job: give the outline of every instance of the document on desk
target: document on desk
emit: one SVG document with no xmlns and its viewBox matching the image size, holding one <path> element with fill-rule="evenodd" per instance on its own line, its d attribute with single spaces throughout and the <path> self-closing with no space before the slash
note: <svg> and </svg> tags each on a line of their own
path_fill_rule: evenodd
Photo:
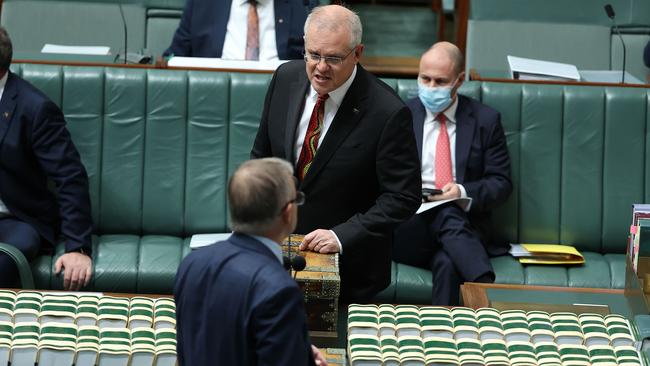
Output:
<svg viewBox="0 0 650 366">
<path fill-rule="evenodd" d="M 508 55 L 507 58 L 512 78 L 522 80 L 539 80 L 562 81 L 580 81 L 580 73 L 575 65 L 525 58 Z"/>
<path fill-rule="evenodd" d="M 41 53 L 73 54 L 86 55 L 110 55 L 110 47 L 104 46 L 71 46 L 67 45 L 45 44 L 41 50 Z"/>
<path fill-rule="evenodd" d="M 420 207 L 417 211 L 416 214 L 427 211 L 434 208 L 449 202 L 454 202 L 460 206 L 466 213 L 471 209 L 472 198 L 466 197 L 468 198 L 461 198 L 451 199 L 436 201 L 422 203 Z"/>
<path fill-rule="evenodd" d="M 210 233 L 208 234 L 198 234 L 192 235 L 190 242 L 190 248 L 195 249 L 222 241 L 227 240 L 233 233 Z"/>
<path fill-rule="evenodd" d="M 258 71 L 274 71 L 282 64 L 289 61 L 287 60 L 265 61 L 230 60 L 218 58 L 186 57 L 173 57 L 168 60 L 167 65 L 171 67 L 185 67 L 206 68 L 229 69 L 255 70 Z"/>
</svg>

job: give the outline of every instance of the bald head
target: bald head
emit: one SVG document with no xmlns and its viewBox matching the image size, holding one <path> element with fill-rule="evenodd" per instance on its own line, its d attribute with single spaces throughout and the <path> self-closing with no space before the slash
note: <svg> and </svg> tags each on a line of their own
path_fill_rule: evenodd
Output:
<svg viewBox="0 0 650 366">
<path fill-rule="evenodd" d="M 325 6 L 319 6 L 313 9 L 307 18 L 304 27 L 304 32 L 306 40 L 310 36 L 316 36 L 322 32 L 336 33 L 343 32 L 347 32 L 349 39 L 349 48 L 352 49 L 361 43 L 362 37 L 362 27 L 360 19 L 356 13 L 345 7 L 338 5 L 327 5 Z"/>
<path fill-rule="evenodd" d="M 439 42 L 436 43 L 422 55 L 420 66 L 426 62 L 431 62 L 448 63 L 453 72 L 453 76 L 457 77 L 463 71 L 464 65 L 464 58 L 459 48 L 455 45 L 449 42 Z"/>
<path fill-rule="evenodd" d="M 293 179 L 293 167 L 286 161 L 276 158 L 265 158 L 246 161 L 239 167 L 230 179 L 228 187 L 228 198 L 231 217 L 231 224 L 233 231 L 255 235 L 259 235 L 271 229 L 278 224 L 278 216 L 287 202 L 291 200 L 295 194 L 295 185 Z"/>
</svg>

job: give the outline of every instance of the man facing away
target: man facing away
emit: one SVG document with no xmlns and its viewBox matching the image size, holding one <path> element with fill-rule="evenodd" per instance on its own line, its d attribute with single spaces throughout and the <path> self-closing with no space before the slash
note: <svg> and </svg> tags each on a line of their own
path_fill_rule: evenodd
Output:
<svg viewBox="0 0 650 366">
<path fill-rule="evenodd" d="M 44 249 L 51 252 L 61 238 L 65 244 L 65 253 L 55 261 L 55 270 L 58 274 L 64 268 L 63 287 L 67 290 L 77 290 L 88 284 L 92 276 L 91 243 L 92 223 L 87 174 L 67 129 L 64 117 L 60 109 L 40 91 L 9 70 L 12 57 L 12 43 L 6 30 L 0 26 L 0 241 L 18 248 L 31 261 Z M 17 268 L 11 259 L 5 255 L 0 254 L 0 287 L 14 287 L 17 280 Z M 54 183 L 56 194 L 49 189 L 49 182 Z"/>
<path fill-rule="evenodd" d="M 473 198 L 468 211 L 452 201 L 414 216 L 395 231 L 393 256 L 396 261 L 429 269 L 433 271 L 433 290 L 432 303 L 436 305 L 457 305 L 459 301 L 459 285 L 464 282 L 494 282 L 494 274 L 488 255 L 506 254 L 508 247 L 493 238 L 490 230 L 490 212 L 505 201 L 513 189 L 510 177 L 510 160 L 499 112 L 457 92 L 464 79 L 462 52 L 454 45 L 447 42 L 437 43 L 423 55 L 420 62 L 418 81 L 419 96 L 406 102 L 413 115 L 413 125 L 422 166 L 422 187 L 426 189 L 439 189 L 440 193 L 430 194 L 423 192 L 423 201 L 435 201 L 465 197 Z"/>
<path fill-rule="evenodd" d="M 305 22 L 305 61 L 291 61 L 279 67 L 270 83 L 258 132 L 251 153 L 252 157 L 274 156 L 286 159 L 296 166 L 296 175 L 308 199 L 300 211 L 296 233 L 306 234 L 300 249 L 326 253 L 340 253 L 341 297 L 343 302 L 365 302 L 389 284 L 391 273 L 391 234 L 396 225 L 406 220 L 415 213 L 420 203 L 420 169 L 409 110 L 391 88 L 357 64 L 363 51 L 361 22 L 356 14 L 340 5 L 316 7 Z"/>
<path fill-rule="evenodd" d="M 228 197 L 233 233 L 228 240 L 195 250 L 184 259 L 177 273 L 174 291 L 177 309 L 178 358 L 181 365 L 270 365 L 276 366 L 327 365 L 319 351 L 309 343 L 303 297 L 297 284 L 284 269 L 280 243 L 296 226 L 298 206 L 304 202 L 304 194 L 296 191 L 292 165 L 276 157 L 247 161 L 240 166 L 228 182 Z"/>
</svg>

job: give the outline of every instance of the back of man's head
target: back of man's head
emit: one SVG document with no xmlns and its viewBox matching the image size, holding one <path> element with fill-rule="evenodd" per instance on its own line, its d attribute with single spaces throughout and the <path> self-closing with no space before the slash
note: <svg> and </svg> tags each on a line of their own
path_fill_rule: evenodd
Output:
<svg viewBox="0 0 650 366">
<path fill-rule="evenodd" d="M 228 197 L 232 231 L 254 235 L 262 235 L 281 223 L 280 215 L 284 206 L 292 199 L 294 194 L 293 167 L 287 161 L 276 158 L 265 158 L 246 161 L 238 168 L 230 179 L 228 186 Z"/>
<path fill-rule="evenodd" d="M 12 42 L 5 28 L 0 26 L 0 74 L 4 74 L 5 72 L 9 70 L 9 66 L 10 66 L 13 54 Z"/>
</svg>

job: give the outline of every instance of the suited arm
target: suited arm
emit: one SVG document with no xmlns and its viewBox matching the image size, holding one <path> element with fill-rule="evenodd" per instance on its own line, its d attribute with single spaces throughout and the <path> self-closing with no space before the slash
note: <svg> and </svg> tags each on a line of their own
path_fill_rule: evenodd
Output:
<svg viewBox="0 0 650 366">
<path fill-rule="evenodd" d="M 482 212 L 491 210 L 506 200 L 512 191 L 512 184 L 510 176 L 510 160 L 505 135 L 500 122 L 500 115 L 497 115 L 497 120 L 489 132 L 487 148 L 484 153 L 483 158 L 484 173 L 481 179 L 476 181 L 467 181 L 463 182 L 467 195 L 473 199 L 471 211 L 475 211 Z"/>
<path fill-rule="evenodd" d="M 88 178 L 78 153 L 65 126 L 65 120 L 60 110 L 53 103 L 48 101 L 36 112 L 32 127 L 31 144 L 35 155 L 42 169 L 56 185 L 61 222 L 61 232 L 65 238 L 66 252 L 74 251 L 82 248 L 89 256 L 92 250 L 91 241 L 92 225 L 90 200 L 88 189 Z"/>
<path fill-rule="evenodd" d="M 300 291 L 297 286 L 290 286 L 277 291 L 270 297 L 265 298 L 254 308 L 252 316 L 252 332 L 255 338 L 255 348 L 257 356 L 257 366 L 291 366 L 314 365 L 310 342 L 307 334 L 306 319 L 304 313 L 304 305 Z M 262 288 L 257 291 L 262 292 Z"/>
<path fill-rule="evenodd" d="M 169 48 L 163 52 L 163 56 L 169 56 L 171 55 L 192 57 L 192 50 L 191 43 L 192 45 L 191 23 L 193 6 L 194 0 L 187 0 L 185 7 L 183 11 L 179 25 L 173 37 L 172 42 Z"/>
<path fill-rule="evenodd" d="M 411 113 L 407 107 L 404 107 L 391 116 L 382 133 L 377 147 L 376 158 L 376 172 L 380 193 L 374 205 L 364 213 L 359 213 L 353 216 L 346 222 L 336 226 L 332 229 L 342 243 L 344 254 L 350 245 L 370 235 L 385 235 L 397 225 L 407 220 L 414 214 L 421 204 L 421 176 L 420 163 L 413 130 Z"/>
<path fill-rule="evenodd" d="M 253 159 L 268 157 L 272 156 L 271 146 L 268 128 L 269 111 L 271 103 L 271 98 L 273 94 L 276 83 L 277 71 L 273 76 L 268 88 L 265 98 L 264 107 L 257 134 L 250 154 L 250 158 Z"/>
</svg>

